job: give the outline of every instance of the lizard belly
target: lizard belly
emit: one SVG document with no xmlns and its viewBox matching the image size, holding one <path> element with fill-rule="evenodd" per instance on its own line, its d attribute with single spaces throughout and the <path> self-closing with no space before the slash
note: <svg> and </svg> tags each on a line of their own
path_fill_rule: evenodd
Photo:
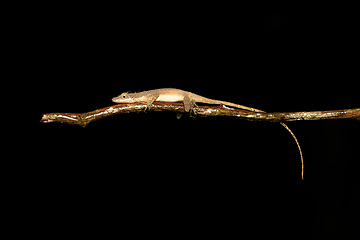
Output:
<svg viewBox="0 0 360 240">
<path fill-rule="evenodd" d="M 183 101 L 183 96 L 179 95 L 169 94 L 161 94 L 157 99 L 156 101 L 173 102 Z"/>
</svg>

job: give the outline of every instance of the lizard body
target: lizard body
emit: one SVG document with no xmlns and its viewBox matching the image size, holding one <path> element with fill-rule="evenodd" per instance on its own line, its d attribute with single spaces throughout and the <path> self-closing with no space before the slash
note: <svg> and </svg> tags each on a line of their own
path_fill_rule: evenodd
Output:
<svg viewBox="0 0 360 240">
<path fill-rule="evenodd" d="M 211 99 L 186 91 L 178 89 L 172 88 L 163 88 L 135 93 L 129 93 L 125 92 L 118 96 L 113 98 L 112 101 L 118 103 L 146 102 L 148 109 L 154 101 L 171 102 L 183 102 L 186 112 L 192 111 L 196 103 L 197 102 L 209 104 L 214 104 L 225 105 L 251 111 L 258 112 L 262 112 L 264 111 L 229 102 Z"/>
<path fill-rule="evenodd" d="M 160 88 L 162 89 L 157 89 L 135 93 L 131 93 L 125 92 L 120 95 L 116 97 L 112 98 L 112 101 L 118 103 L 126 103 L 143 102 L 147 104 L 147 109 L 149 109 L 154 101 L 171 102 L 183 102 L 184 106 L 186 112 L 194 111 L 193 109 L 197 102 L 209 104 L 214 104 L 225 105 L 255 112 L 260 112 L 264 113 L 265 111 L 229 102 L 207 98 L 190 92 L 178 89 L 172 88 Z M 297 139 L 294 134 L 286 124 L 282 122 L 279 123 L 286 128 L 288 132 L 292 135 L 297 145 L 300 152 L 301 161 L 302 165 L 302 180 L 303 178 L 303 169 L 304 171 L 303 157 L 299 142 L 298 143 Z"/>
</svg>

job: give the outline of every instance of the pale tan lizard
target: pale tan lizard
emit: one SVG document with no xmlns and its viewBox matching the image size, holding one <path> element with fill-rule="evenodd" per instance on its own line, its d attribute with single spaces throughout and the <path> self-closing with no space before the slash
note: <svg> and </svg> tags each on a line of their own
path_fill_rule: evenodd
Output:
<svg viewBox="0 0 360 240">
<path fill-rule="evenodd" d="M 186 113 L 192 111 L 195 113 L 194 109 L 193 109 L 197 102 L 209 104 L 216 104 L 229 106 L 251 111 L 256 112 L 264 112 L 264 111 L 257 109 L 229 102 L 211 99 L 183 90 L 172 88 L 162 88 L 158 89 L 135 93 L 131 93 L 125 92 L 120 95 L 116 97 L 112 98 L 112 101 L 118 103 L 126 103 L 141 102 L 146 103 L 147 107 L 146 109 L 150 109 L 152 104 L 154 101 L 169 102 L 183 102 Z M 282 122 L 279 123 L 286 128 L 290 133 L 296 142 L 297 145 L 300 152 L 301 161 L 302 165 L 302 180 L 304 168 L 302 151 L 296 137 L 286 124 Z"/>
</svg>

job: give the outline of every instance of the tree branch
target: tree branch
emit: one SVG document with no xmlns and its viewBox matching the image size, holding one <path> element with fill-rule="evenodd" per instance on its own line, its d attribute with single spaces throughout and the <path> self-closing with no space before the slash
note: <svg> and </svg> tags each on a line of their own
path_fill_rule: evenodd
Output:
<svg viewBox="0 0 360 240">
<path fill-rule="evenodd" d="M 197 115 L 205 117 L 212 116 L 225 116 L 234 117 L 251 121 L 262 121 L 281 122 L 288 121 L 311 120 L 339 119 L 352 118 L 360 120 L 360 108 L 338 110 L 298 112 L 273 112 L 271 113 L 255 112 L 223 106 L 214 105 L 212 106 L 199 106 L 195 108 Z M 40 122 L 46 123 L 53 122 L 58 122 L 79 125 L 83 127 L 87 126 L 91 122 L 97 120 L 116 114 L 121 114 L 135 112 L 140 112 L 146 110 L 146 104 L 138 103 L 132 103 L 128 104 L 119 104 L 111 106 L 85 113 L 44 113 Z M 146 111 L 171 111 L 181 113 L 185 113 L 184 107 L 182 103 L 174 103 L 154 102 L 150 110 Z"/>
</svg>

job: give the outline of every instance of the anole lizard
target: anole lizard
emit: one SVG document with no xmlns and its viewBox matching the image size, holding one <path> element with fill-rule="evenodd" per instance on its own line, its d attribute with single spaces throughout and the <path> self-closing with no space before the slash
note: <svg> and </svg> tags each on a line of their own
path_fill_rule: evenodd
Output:
<svg viewBox="0 0 360 240">
<path fill-rule="evenodd" d="M 141 102 L 146 103 L 148 110 L 154 101 L 169 102 L 183 102 L 184 106 L 186 112 L 194 111 L 194 106 L 196 106 L 196 102 L 210 104 L 214 104 L 225 105 L 255 112 L 266 112 L 261 110 L 229 102 L 211 99 L 183 90 L 172 88 L 163 88 L 135 93 L 131 93 L 125 92 L 120 95 L 116 97 L 112 98 L 112 101 L 118 103 L 128 103 Z M 297 145 L 300 152 L 301 161 L 302 165 L 302 180 L 304 168 L 302 151 L 296 137 L 286 124 L 282 122 L 279 123 L 286 128 L 290 133 L 296 142 Z"/>
</svg>

